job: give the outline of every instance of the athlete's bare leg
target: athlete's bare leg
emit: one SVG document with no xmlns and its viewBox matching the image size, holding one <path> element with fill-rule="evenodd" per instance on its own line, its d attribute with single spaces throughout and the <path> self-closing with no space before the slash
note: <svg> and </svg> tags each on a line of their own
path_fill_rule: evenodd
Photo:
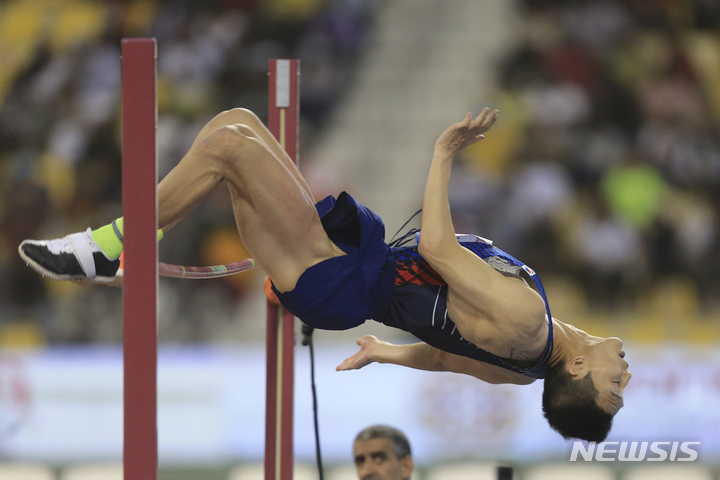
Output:
<svg viewBox="0 0 720 480">
<path fill-rule="evenodd" d="M 314 206 L 315 200 L 300 172 L 271 134 L 253 113 L 244 109 L 233 109 L 219 114 L 201 130 L 188 152 L 158 185 L 159 227 L 166 231 L 206 199 L 221 182 L 227 182 L 239 231 L 252 256 L 271 278 L 281 292 L 293 289 L 300 275 L 309 267 L 325 259 L 345 254 L 326 235 Z M 19 252 L 32 268 L 55 279 L 114 285 L 122 283 L 117 273 L 122 245 L 118 226 L 114 223 L 93 231 L 82 232 L 51 240 L 25 240 L 19 247 Z M 96 240 L 96 232 L 106 238 L 105 249 Z"/>
<path fill-rule="evenodd" d="M 237 109 L 220 114 L 201 131 L 192 147 L 179 163 L 158 185 L 159 227 L 165 230 L 177 222 L 203 201 L 224 179 L 230 189 L 236 221 L 241 236 L 249 252 L 282 292 L 293 289 L 300 275 L 309 267 L 325 259 L 344 254 L 326 235 L 314 206 L 315 201 L 299 171 L 272 136 L 254 114 L 246 110 Z"/>
<path fill-rule="evenodd" d="M 314 198 L 310 190 L 295 164 L 265 125 L 257 116 L 254 112 L 244 108 L 235 108 L 220 113 L 204 126 L 197 136 L 191 148 L 195 147 L 200 141 L 215 130 L 223 126 L 229 125 L 240 124 L 245 125 L 251 128 L 259 138 L 263 140 L 268 147 L 291 171 L 298 180 L 309 197 Z"/>
<path fill-rule="evenodd" d="M 303 189 L 305 194 L 309 197 L 314 205 L 315 201 L 313 194 L 295 164 L 278 142 L 272 134 L 254 112 L 244 108 L 234 108 L 220 113 L 205 125 L 198 134 L 186 156 L 193 152 L 199 143 L 214 131 L 224 126 L 240 124 L 251 128 L 257 137 L 263 141 L 270 151 L 286 165 Z M 172 223 L 164 225 L 160 222 L 160 227 L 165 233 L 172 228 L 181 218 L 179 218 Z"/>
</svg>

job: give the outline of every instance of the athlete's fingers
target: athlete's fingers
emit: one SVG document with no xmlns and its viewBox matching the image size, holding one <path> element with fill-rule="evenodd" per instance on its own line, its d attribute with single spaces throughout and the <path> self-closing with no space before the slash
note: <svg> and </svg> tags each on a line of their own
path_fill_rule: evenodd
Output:
<svg viewBox="0 0 720 480">
<path fill-rule="evenodd" d="M 485 131 L 489 129 L 494 124 L 497 119 L 499 114 L 499 110 L 494 110 L 488 114 L 483 120 L 482 125 L 482 127 Z"/>
<path fill-rule="evenodd" d="M 489 111 L 489 107 L 485 107 L 481 112 L 475 119 L 476 126 L 481 126 L 487 117 Z"/>
<path fill-rule="evenodd" d="M 347 358 L 336 367 L 336 371 L 342 371 L 352 369 L 351 365 L 354 363 L 356 357 L 358 356 L 359 352 Z"/>
<path fill-rule="evenodd" d="M 375 340 L 374 336 L 370 335 L 366 335 L 357 339 L 356 340 L 356 344 L 361 347 L 359 351 L 347 358 L 340 364 L 336 367 L 336 371 L 350 370 L 353 369 L 362 368 L 363 365 L 357 366 L 356 364 L 361 358 L 365 353 L 372 342 L 372 340 Z"/>
<path fill-rule="evenodd" d="M 489 108 L 485 107 L 481 113 L 475 120 L 473 125 L 474 129 L 479 130 L 485 131 L 491 127 L 494 120 L 494 110 L 492 113 Z"/>
<path fill-rule="evenodd" d="M 365 366 L 370 363 L 366 357 L 366 351 L 363 349 L 351 356 L 344 360 L 341 364 L 336 367 L 336 371 L 343 371 L 355 369 L 359 369 Z"/>
</svg>

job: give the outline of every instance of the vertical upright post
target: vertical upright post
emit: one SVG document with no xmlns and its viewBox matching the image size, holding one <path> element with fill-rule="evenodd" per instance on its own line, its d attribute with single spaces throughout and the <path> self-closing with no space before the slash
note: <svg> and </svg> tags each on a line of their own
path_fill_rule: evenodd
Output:
<svg viewBox="0 0 720 480">
<path fill-rule="evenodd" d="M 267 306 L 267 347 L 266 420 L 265 453 L 265 480 L 291 480 L 293 469 L 294 336 L 294 317 L 291 313 L 268 301 Z M 299 89 L 299 60 L 278 60 L 272 59 L 269 65 L 269 110 L 268 123 L 269 129 L 292 159 L 297 164 L 298 141 Z"/>
<path fill-rule="evenodd" d="M 156 104 L 156 39 L 133 38 L 122 40 L 122 134 L 124 239 L 123 338 L 124 370 L 124 480 L 157 480 L 157 301 L 158 279 L 157 230 L 157 171 L 156 138 L 157 111 Z"/>
</svg>

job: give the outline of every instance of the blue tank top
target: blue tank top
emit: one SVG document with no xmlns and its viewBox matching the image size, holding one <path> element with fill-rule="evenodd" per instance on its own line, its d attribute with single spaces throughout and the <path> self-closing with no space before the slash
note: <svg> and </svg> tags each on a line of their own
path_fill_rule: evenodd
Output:
<svg viewBox="0 0 720 480">
<path fill-rule="evenodd" d="M 497 270 L 517 274 L 520 269 L 524 270 L 534 282 L 538 292 L 544 300 L 549 324 L 548 340 L 545 348 L 537 362 L 523 362 L 524 366 L 518 366 L 510 360 L 495 355 L 466 340 L 461 336 L 447 311 L 447 297 L 448 287 L 442 277 L 436 273 L 419 253 L 416 246 L 398 247 L 396 242 L 393 250 L 396 266 L 395 289 L 389 306 L 381 321 L 385 325 L 407 331 L 426 343 L 438 349 L 497 366 L 533 378 L 540 379 L 544 378 L 553 345 L 553 322 L 545 292 L 538 276 L 532 269 L 505 252 L 493 246 L 491 241 L 472 235 L 459 235 L 458 239 L 462 246 L 474 253 Z"/>
</svg>

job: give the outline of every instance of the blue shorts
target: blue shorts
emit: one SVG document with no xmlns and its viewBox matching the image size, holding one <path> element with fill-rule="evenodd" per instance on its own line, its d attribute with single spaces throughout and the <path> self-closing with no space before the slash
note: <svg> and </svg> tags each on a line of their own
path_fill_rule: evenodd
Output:
<svg viewBox="0 0 720 480">
<path fill-rule="evenodd" d="M 279 293 L 273 284 L 272 288 L 284 307 L 310 327 L 327 330 L 343 330 L 359 326 L 368 319 L 382 319 L 393 295 L 395 275 L 395 264 L 391 248 L 384 241 L 385 226 L 379 216 L 359 203 L 349 194 L 342 192 L 337 199 L 330 195 L 315 205 L 321 219 L 323 227 L 331 241 L 344 251 L 346 255 L 330 258 L 310 267 L 300 276 L 294 289 L 284 293 Z"/>
</svg>

